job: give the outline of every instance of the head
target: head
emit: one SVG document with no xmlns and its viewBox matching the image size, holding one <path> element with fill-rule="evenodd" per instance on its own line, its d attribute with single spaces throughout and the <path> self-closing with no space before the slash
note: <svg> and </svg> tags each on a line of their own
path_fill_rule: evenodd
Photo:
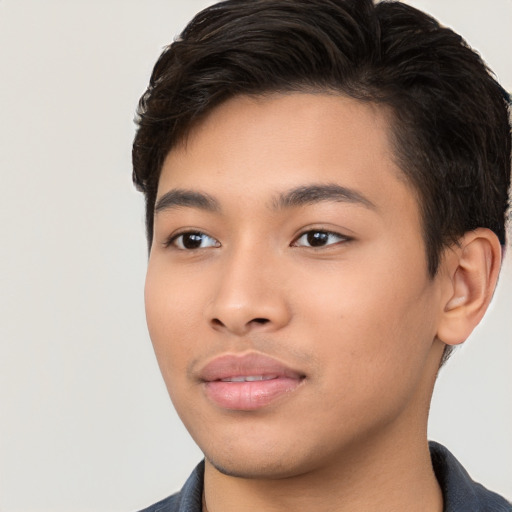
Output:
<svg viewBox="0 0 512 512">
<path fill-rule="evenodd" d="M 353 296 L 331 318 L 353 318 L 345 327 L 352 339 L 359 335 L 369 343 L 351 347 L 341 345 L 338 353 L 311 353 L 307 347 L 292 346 L 290 359 L 301 369 L 317 395 L 328 392 L 327 382 L 339 377 L 321 369 L 334 356 L 354 362 L 344 382 L 360 382 L 362 403 L 346 410 L 353 416 L 343 436 L 333 424 L 329 434 L 344 437 L 385 427 L 408 401 L 428 402 L 425 393 L 440 361 L 430 354 L 431 341 L 437 334 L 438 303 L 448 292 L 442 284 L 443 262 L 451 257 L 447 250 L 478 237 L 479 229 L 489 230 L 500 244 L 505 245 L 505 221 L 510 181 L 510 129 L 506 95 L 478 56 L 459 36 L 419 11 L 394 1 L 375 4 L 369 0 L 230 0 L 203 10 L 160 56 L 138 110 L 138 131 L 133 146 L 134 182 L 145 193 L 148 243 L 153 254 L 156 200 L 169 189 L 193 189 L 193 180 L 207 188 L 207 195 L 171 197 L 178 205 L 214 212 L 217 207 L 211 196 L 229 211 L 233 197 L 224 195 L 232 183 L 238 194 L 252 187 L 255 194 L 246 196 L 248 216 L 262 219 L 253 232 L 272 226 L 273 217 L 265 218 L 261 205 L 268 199 L 265 187 L 279 172 L 270 173 L 248 163 L 239 180 L 236 173 L 253 144 L 267 144 L 274 163 L 279 152 L 292 148 L 286 125 L 279 149 L 259 136 L 267 131 L 280 133 L 273 112 L 291 120 L 289 134 L 308 145 L 308 121 L 325 118 L 325 126 L 311 133 L 321 154 L 342 160 L 345 155 L 372 155 L 369 161 L 344 175 L 347 184 L 366 183 L 370 195 L 376 185 L 394 199 L 381 206 L 390 213 L 382 227 L 399 224 L 399 212 L 411 218 L 403 248 L 416 263 L 404 272 L 400 287 L 392 278 L 359 296 L 357 281 L 353 280 Z M 296 297 L 279 303 L 281 295 L 256 287 L 262 310 L 243 325 L 222 321 L 250 263 L 228 250 L 230 261 L 200 256 L 193 260 L 202 273 L 211 268 L 211 299 L 201 304 L 179 286 L 194 279 L 191 263 L 180 255 L 178 271 L 189 281 L 177 282 L 175 275 L 168 275 L 175 298 L 163 299 L 187 328 L 172 334 L 185 337 L 197 323 L 190 312 L 200 310 L 211 317 L 189 340 L 192 361 L 169 360 L 161 343 L 167 335 L 160 328 L 166 321 L 164 310 L 149 312 L 150 329 L 164 377 L 181 415 L 197 441 L 203 437 L 183 405 L 188 398 L 171 375 L 180 371 L 198 380 L 204 379 L 208 358 L 222 352 L 223 341 L 233 351 L 234 336 L 249 350 L 255 349 L 287 361 L 288 356 L 269 343 L 279 338 L 283 347 L 297 339 L 292 323 L 314 336 L 324 328 L 302 322 L 292 311 L 313 311 L 304 306 L 308 298 L 322 295 L 318 282 L 335 283 L 338 274 L 329 275 L 337 265 L 326 265 L 301 305 Z M 371 371 L 376 385 L 409 364 L 408 382 L 424 390 L 415 397 L 407 396 L 408 385 L 396 389 L 385 410 L 361 430 L 356 420 L 361 411 L 381 406 L 369 380 L 358 377 L 359 364 Z M 289 266 L 276 262 L 286 292 L 308 281 L 309 255 L 293 277 Z M 333 190 L 308 190 L 304 197 L 300 185 L 273 204 L 308 204 L 313 192 L 329 196 Z M 383 338 L 400 340 L 385 357 L 396 362 L 382 365 L 377 356 L 380 345 L 372 345 L 381 331 Z M 336 133 L 336 118 L 344 138 L 345 154 L 322 144 Z M 156 254 L 148 276 L 151 283 L 168 279 L 155 270 L 166 257 Z M 400 273 L 400 265 L 360 274 L 376 284 L 383 271 Z M 423 327 L 417 349 L 403 350 L 419 322 Z M 186 241 L 215 250 L 218 241 L 213 235 Z M 197 337 L 205 341 L 211 335 L 213 351 L 200 355 Z M 307 391 L 300 391 L 305 398 L 290 406 L 288 413 L 309 405 Z M 274 431 L 262 422 L 261 428 L 269 428 L 267 454 L 275 451 Z M 294 177 L 284 171 L 295 154 L 291 150 L 283 166 L 281 185 Z M 208 149 L 227 165 L 223 170 L 208 161 Z M 380 175 L 372 176 L 370 162 L 386 161 Z M 260 286 L 276 282 L 265 266 Z M 391 290 L 394 301 L 389 312 L 381 311 L 379 304 L 392 301 L 385 291 Z M 316 304 L 319 319 L 333 303 Z M 382 251 L 382 261 L 397 265 L 390 252 Z M 332 252 L 342 258 L 360 263 L 366 259 Z M 354 271 L 339 283 L 349 290 Z M 390 324 L 361 327 L 366 319 Z M 336 175 L 325 174 L 323 184 L 336 183 Z M 302 247 L 302 235 L 290 241 L 290 247 Z M 455 287 L 468 288 L 463 271 Z M 208 421 L 211 410 L 206 407 L 197 411 Z M 237 166 L 225 159 L 239 152 Z M 374 303 L 363 307 L 369 293 L 375 297 Z M 239 316 L 241 309 L 232 302 L 232 313 Z M 212 169 L 210 175 L 201 175 L 196 169 Z M 229 138 L 241 134 L 238 147 Z M 323 333 L 322 339 L 335 336 L 334 330 Z M 468 297 L 463 291 L 450 304 Z M 311 453 L 322 452 L 320 445 L 311 446 Z M 338 395 L 332 406 L 348 399 Z M 224 139 L 231 152 L 222 154 Z M 393 175 L 392 187 L 385 178 Z"/>
</svg>

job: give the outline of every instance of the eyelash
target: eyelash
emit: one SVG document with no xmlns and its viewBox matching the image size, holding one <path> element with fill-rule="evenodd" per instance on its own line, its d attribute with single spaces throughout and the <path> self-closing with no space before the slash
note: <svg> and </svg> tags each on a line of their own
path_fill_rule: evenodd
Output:
<svg viewBox="0 0 512 512">
<path fill-rule="evenodd" d="M 211 247 L 220 247 L 220 243 L 212 237 L 200 231 L 187 231 L 185 232 L 178 233 L 169 237 L 164 243 L 165 248 L 172 246 L 179 250 L 187 251 L 191 251 L 204 248 Z M 210 245 L 206 247 L 186 247 L 183 243 L 183 237 L 187 236 L 187 235 L 191 237 L 195 236 L 200 237 L 207 238 L 215 242 L 215 245 Z M 182 247 L 178 246 L 178 241 L 181 237 L 182 241 L 181 243 Z"/>
<path fill-rule="evenodd" d="M 292 242 L 291 246 L 303 247 L 312 248 L 314 249 L 328 247 L 351 241 L 352 238 L 339 233 L 323 229 L 309 229 L 303 232 Z M 304 237 L 308 237 L 312 235 L 317 235 L 320 234 L 323 236 L 327 235 L 327 237 L 335 237 L 339 240 L 335 242 L 317 246 L 313 245 L 311 240 L 307 240 L 310 245 L 299 245 L 298 242 Z M 318 236 L 316 240 L 321 240 Z"/>
<path fill-rule="evenodd" d="M 294 239 L 290 245 L 292 247 L 306 247 L 315 249 L 327 247 L 350 241 L 353 239 L 352 238 L 332 231 L 321 229 L 310 229 L 302 233 Z M 190 251 L 213 247 L 219 247 L 222 245 L 216 239 L 200 231 L 187 231 L 172 235 L 163 244 L 165 248 L 172 246 L 179 250 Z M 200 244 L 206 239 L 210 239 L 214 243 L 204 247 L 187 247 L 183 242 L 183 237 L 188 236 L 193 237 L 201 237 Z M 332 243 L 328 243 L 324 245 L 313 245 L 314 240 L 308 239 L 309 237 L 321 234 L 321 237 L 316 236 L 316 241 L 322 241 L 322 237 L 327 236 L 327 240 L 331 237 L 336 237 L 338 240 Z M 304 245 L 297 243 L 305 236 L 309 245 Z M 181 238 L 181 244 L 177 243 Z"/>
</svg>

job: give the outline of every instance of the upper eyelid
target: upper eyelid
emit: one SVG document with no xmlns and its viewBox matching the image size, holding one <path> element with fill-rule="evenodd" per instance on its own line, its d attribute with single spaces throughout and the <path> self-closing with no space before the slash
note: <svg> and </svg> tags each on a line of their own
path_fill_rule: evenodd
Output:
<svg viewBox="0 0 512 512">
<path fill-rule="evenodd" d="M 340 231 L 337 231 L 333 229 L 324 227 L 308 227 L 308 228 L 300 230 L 294 239 L 297 239 L 306 234 L 312 232 L 320 232 L 345 238 L 353 238 L 352 236 Z"/>
<path fill-rule="evenodd" d="M 181 236 L 188 234 L 200 234 L 212 239 L 220 244 L 220 241 L 216 237 L 211 235 L 204 230 L 191 228 L 182 228 L 167 236 L 162 243 L 163 247 L 168 247 L 173 244 L 174 241 Z M 333 229 L 318 227 L 310 227 L 302 230 L 294 237 L 290 243 L 292 247 L 300 238 L 309 233 L 314 232 L 320 232 L 335 236 L 348 241 L 353 239 L 353 237 L 342 232 L 331 230 Z M 328 245 L 334 245 L 333 243 Z"/>
<path fill-rule="evenodd" d="M 319 232 L 338 237 L 345 241 L 350 241 L 354 239 L 354 237 L 330 229 L 314 228 L 310 228 L 300 232 L 293 240 L 290 244 L 290 246 L 294 246 L 301 238 L 309 233 L 315 232 Z M 331 246 L 336 244 L 332 243 L 322 247 Z"/>
<path fill-rule="evenodd" d="M 191 234 L 199 234 L 209 238 L 213 240 L 220 246 L 220 241 L 215 237 L 209 234 L 204 231 L 198 229 L 194 229 L 186 228 L 187 229 L 180 230 L 166 237 L 163 243 L 163 247 L 168 247 L 172 246 L 179 237 L 184 235 Z M 188 249 L 189 251 L 194 250 L 192 249 Z"/>
<path fill-rule="evenodd" d="M 209 234 L 206 230 L 198 228 L 192 227 L 186 227 L 182 228 L 178 228 L 173 230 L 170 234 L 165 236 L 168 240 L 179 237 L 180 235 L 189 234 L 200 234 L 216 239 L 213 235 Z"/>
</svg>

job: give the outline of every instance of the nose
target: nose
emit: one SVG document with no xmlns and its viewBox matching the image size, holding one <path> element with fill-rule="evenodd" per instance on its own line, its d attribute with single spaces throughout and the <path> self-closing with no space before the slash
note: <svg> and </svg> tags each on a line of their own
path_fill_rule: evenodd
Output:
<svg viewBox="0 0 512 512">
<path fill-rule="evenodd" d="M 239 336 L 244 336 L 253 331 L 268 332 L 276 331 L 287 325 L 291 317 L 291 311 L 285 288 L 284 275 L 277 261 L 273 260 L 265 255 L 258 254 L 252 249 L 238 251 L 230 257 L 223 260 L 217 278 L 213 297 L 207 308 L 208 320 L 212 328 Z"/>
</svg>

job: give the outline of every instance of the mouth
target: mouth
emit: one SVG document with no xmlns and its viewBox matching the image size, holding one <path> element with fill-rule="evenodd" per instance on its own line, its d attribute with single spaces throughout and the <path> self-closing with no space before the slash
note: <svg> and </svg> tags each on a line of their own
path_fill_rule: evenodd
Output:
<svg viewBox="0 0 512 512">
<path fill-rule="evenodd" d="M 246 376 L 230 377 L 222 379 L 220 380 L 223 382 L 251 382 L 271 380 L 275 379 L 280 377 L 278 375 L 268 376 L 258 375 L 260 376 Z"/>
<path fill-rule="evenodd" d="M 261 354 L 251 353 L 241 355 L 227 354 L 216 358 L 205 366 L 200 373 L 200 378 L 203 383 L 204 391 L 208 399 L 221 409 L 247 411 L 263 408 L 278 400 L 289 396 L 300 387 L 305 378 L 304 374 L 287 366 L 275 359 Z"/>
</svg>

